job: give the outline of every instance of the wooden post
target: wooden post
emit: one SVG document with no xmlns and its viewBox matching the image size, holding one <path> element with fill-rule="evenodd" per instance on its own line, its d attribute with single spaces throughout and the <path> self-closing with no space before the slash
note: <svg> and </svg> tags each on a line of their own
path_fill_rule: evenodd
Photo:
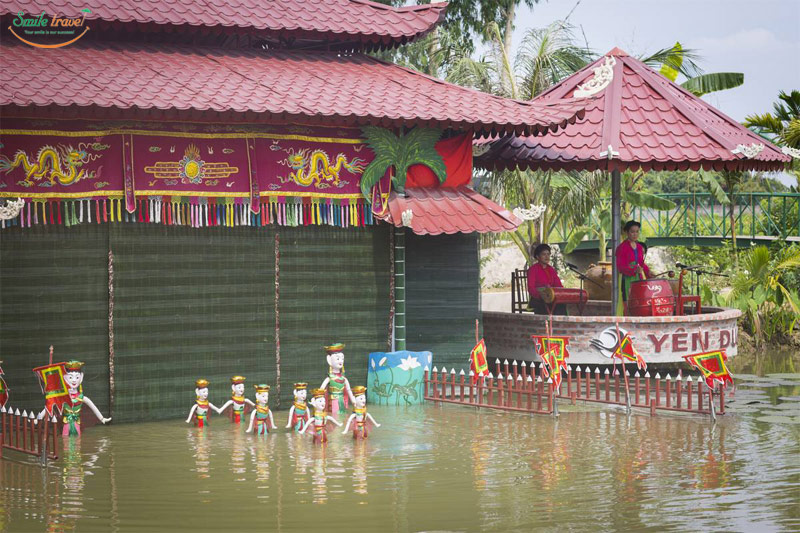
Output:
<svg viewBox="0 0 800 533">
<path fill-rule="evenodd" d="M 697 409 L 700 411 L 704 410 L 703 409 L 703 394 L 702 390 L 704 382 L 700 379 L 698 379 L 697 388 Z"/>
<path fill-rule="evenodd" d="M 656 406 L 660 406 L 660 375 L 658 372 L 655 377 L 655 398 Z"/>
<path fill-rule="evenodd" d="M 20 414 L 18 410 L 18 408 L 14 416 L 16 428 L 15 441 L 15 445 L 18 450 L 20 447 L 20 435 L 21 431 L 20 424 Z"/>
<path fill-rule="evenodd" d="M 483 402 L 483 390 L 485 385 L 486 377 L 484 376 L 479 376 L 478 382 L 477 393 L 477 402 L 480 406 Z"/>
<path fill-rule="evenodd" d="M 635 375 L 634 386 L 635 384 L 635 398 L 634 402 L 636 405 L 640 404 L 640 376 L 638 370 Z"/>
<path fill-rule="evenodd" d="M 687 380 L 687 387 L 686 391 L 687 403 L 687 410 L 692 410 L 692 379 L 690 375 Z"/>
<path fill-rule="evenodd" d="M 666 397 L 666 407 L 670 408 L 672 403 L 671 400 L 671 378 L 669 374 L 668 374 L 666 378 L 666 389 L 665 393 Z"/>
<path fill-rule="evenodd" d="M 656 404 L 655 400 L 650 400 L 650 414 L 651 416 L 655 416 L 656 414 Z"/>
<path fill-rule="evenodd" d="M 725 387 L 721 385 L 719 394 L 720 410 L 720 414 L 724 414 L 725 410 Z"/>
<path fill-rule="evenodd" d="M 679 374 L 676 381 L 676 407 L 681 410 L 682 407 L 682 379 Z"/>
<path fill-rule="evenodd" d="M 595 370 L 594 374 L 595 380 L 595 399 L 598 400 L 600 399 L 600 374 L 599 367 L 596 367 Z"/>
<path fill-rule="evenodd" d="M 585 370 L 585 377 L 584 375 L 585 383 L 585 398 L 588 399 L 591 397 L 591 375 L 590 371 L 588 367 L 586 367 Z"/>
<path fill-rule="evenodd" d="M 464 401 L 464 395 L 465 375 L 463 369 L 460 373 L 460 399 L 463 403 Z"/>
<path fill-rule="evenodd" d="M 497 377 L 496 382 L 498 389 L 498 401 L 497 405 L 503 407 L 505 399 L 504 390 L 504 385 L 505 379 L 501 375 Z"/>
<path fill-rule="evenodd" d="M 533 385 L 538 389 L 537 392 L 537 411 L 541 411 L 542 407 L 542 392 L 541 385 L 543 382 L 541 378 L 541 376 L 537 377 L 537 382 Z"/>
<path fill-rule="evenodd" d="M 529 375 L 525 380 L 525 385 L 527 400 L 527 410 L 530 411 L 532 410 L 532 392 L 533 383 L 532 379 Z"/>
<path fill-rule="evenodd" d="M 605 398 L 606 403 L 610 403 L 610 373 L 608 369 L 606 368 L 604 375 Z"/>
<path fill-rule="evenodd" d="M 429 371 L 427 367 L 426 367 L 424 371 L 424 396 L 422 397 L 427 398 L 429 395 Z"/>
<path fill-rule="evenodd" d="M 565 394 L 569 397 L 572 397 L 572 370 L 571 365 L 567 365 L 567 394 Z"/>
<path fill-rule="evenodd" d="M 580 397 L 582 388 L 581 383 L 581 374 L 580 367 L 576 367 L 576 376 L 577 380 L 576 387 L 576 397 Z"/>
</svg>

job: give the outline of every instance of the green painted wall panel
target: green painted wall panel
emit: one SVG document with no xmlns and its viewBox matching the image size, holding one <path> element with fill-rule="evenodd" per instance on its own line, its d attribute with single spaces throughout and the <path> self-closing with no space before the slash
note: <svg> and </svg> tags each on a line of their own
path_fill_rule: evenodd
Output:
<svg viewBox="0 0 800 533">
<path fill-rule="evenodd" d="M 133 224 L 111 226 L 111 243 L 115 261 L 115 310 L 114 314 L 116 386 L 115 419 L 119 421 L 184 417 L 194 401 L 194 379 L 202 377 L 211 381 L 210 400 L 218 406 L 230 397 L 230 376 L 238 374 L 246 375 L 249 395 L 253 384 L 264 381 L 274 383 L 275 370 L 274 331 L 274 234 L 271 228 L 196 228 Z"/>
<path fill-rule="evenodd" d="M 369 352 L 386 350 L 388 337 L 389 297 L 389 231 L 386 225 L 376 227 L 344 229 L 326 226 L 280 229 L 280 330 L 283 400 L 287 406 L 291 398 L 291 386 L 296 381 L 307 381 L 310 388 L 318 387 L 328 374 L 323 346 L 336 342 L 345 342 L 345 370 L 351 385 L 366 384 L 367 362 Z"/>
<path fill-rule="evenodd" d="M 421 236 L 406 232 L 407 312 L 408 350 L 415 351 L 430 350 L 433 354 L 433 365 L 469 369 L 468 356 L 475 343 L 475 320 L 480 318 L 480 290 L 477 234 L 462 234 L 431 236 Z"/>
<path fill-rule="evenodd" d="M 10 392 L 10 406 L 41 410 L 44 402 L 39 384 L 31 369 L 48 363 L 48 347 L 54 345 L 54 361 L 77 359 L 85 361 L 84 391 L 107 417 L 109 407 L 108 366 L 108 278 L 107 270 L 108 234 L 105 226 L 80 226 L 70 228 L 50 225 L 27 228 L 14 227 L 0 231 L 0 358 Z"/>
<path fill-rule="evenodd" d="M 229 397 L 229 376 L 243 373 L 248 379 L 248 395 L 257 381 L 276 386 L 275 341 L 275 232 L 281 233 L 280 303 L 282 379 L 281 408 L 289 406 L 293 382 L 306 381 L 317 387 L 327 374 L 323 345 L 338 341 L 347 343 L 347 375 L 353 384 L 365 383 L 368 352 L 387 349 L 389 298 L 388 227 L 354 228 L 311 227 L 295 228 L 193 228 L 139 224 L 108 225 L 52 226 L 4 230 L 0 235 L 0 354 L 14 404 L 25 408 L 43 404 L 41 392 L 30 369 L 46 362 L 49 343 L 56 345 L 55 360 L 77 357 L 87 362 L 86 391 L 104 413 L 109 413 L 108 358 L 108 249 L 114 252 L 114 332 L 116 392 L 113 415 L 115 422 L 181 417 L 186 415 L 194 399 L 194 379 L 204 377 L 212 382 L 210 400 L 221 405 Z M 278 399 L 274 394 L 270 404 L 277 408 Z"/>
</svg>

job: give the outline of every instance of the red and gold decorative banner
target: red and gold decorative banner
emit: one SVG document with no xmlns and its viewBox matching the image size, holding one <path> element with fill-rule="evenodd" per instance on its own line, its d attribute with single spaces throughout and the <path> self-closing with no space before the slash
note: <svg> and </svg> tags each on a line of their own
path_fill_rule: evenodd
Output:
<svg viewBox="0 0 800 533">
<path fill-rule="evenodd" d="M 1 366 L 0 368 L 0 407 L 2 407 L 7 403 L 9 396 L 8 389 L 4 380 L 2 376 L 4 375 Z"/>
<path fill-rule="evenodd" d="M 559 360 L 560 349 L 557 345 L 553 345 L 549 350 L 540 356 L 543 362 L 542 369 L 543 378 L 551 378 L 552 387 L 557 390 L 560 386 L 562 380 L 561 369 L 561 364 Z M 564 361 L 562 357 L 560 361 Z"/>
<path fill-rule="evenodd" d="M 484 375 L 488 375 L 489 372 L 487 359 L 486 355 L 487 353 L 484 339 L 481 339 L 472 350 L 470 356 L 470 369 L 473 373 L 472 382 L 476 382 L 478 377 Z"/>
<path fill-rule="evenodd" d="M 540 356 L 550 351 L 553 347 L 557 347 L 559 351 L 559 357 L 563 360 L 569 357 L 569 353 L 568 346 L 570 337 L 566 336 L 552 336 L 532 335 L 531 337 L 535 344 L 537 354 Z"/>
<path fill-rule="evenodd" d="M 629 335 L 625 334 L 623 338 L 619 343 L 613 354 L 613 356 L 622 360 L 636 363 L 638 368 L 646 372 L 647 366 L 645 361 L 643 358 L 635 348 Z"/>
<path fill-rule="evenodd" d="M 708 387 L 714 389 L 714 381 L 719 381 L 723 388 L 733 381 L 732 377 L 725 364 L 727 357 L 724 350 L 713 351 L 684 356 L 685 360 L 700 371 L 704 378 Z"/>
<path fill-rule="evenodd" d="M 67 386 L 64 380 L 65 368 L 65 363 L 61 362 L 32 369 L 39 379 L 43 394 L 45 395 L 45 407 L 49 415 L 53 416 L 53 408 L 55 408 L 61 413 L 63 407 L 69 400 L 69 394 Z"/>
<path fill-rule="evenodd" d="M 562 379 L 562 375 L 561 371 L 567 369 L 566 360 L 569 356 L 568 346 L 570 337 L 566 336 L 551 336 L 532 335 L 531 337 L 534 342 L 537 353 L 543 361 L 543 372 L 545 378 L 551 377 L 554 389 L 559 389 Z"/>
<path fill-rule="evenodd" d="M 8 118 L 0 131 L 0 197 L 21 197 L 37 205 L 26 205 L 17 224 L 136 221 L 201 226 L 224 225 L 298 225 L 321 224 L 359 226 L 373 223 L 373 216 L 360 192 L 360 176 L 375 156 L 359 136 L 359 129 L 314 128 L 295 126 L 254 128 L 192 125 L 184 127 L 191 132 L 136 129 L 137 123 L 124 128 L 112 123 L 29 121 Z M 165 130 L 177 130 L 177 125 L 164 125 Z"/>
</svg>

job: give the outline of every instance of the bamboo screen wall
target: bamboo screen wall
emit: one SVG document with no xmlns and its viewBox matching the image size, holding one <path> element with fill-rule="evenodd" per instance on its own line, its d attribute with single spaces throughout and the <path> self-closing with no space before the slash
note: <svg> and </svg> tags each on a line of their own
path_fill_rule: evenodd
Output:
<svg viewBox="0 0 800 533">
<path fill-rule="evenodd" d="M 98 226 L 11 228 L 0 234 L 0 355 L 14 405 L 40 406 L 43 398 L 31 369 L 47 362 L 47 347 L 54 344 L 56 361 L 76 358 L 86 361 L 85 391 L 105 414 L 109 412 L 109 248 L 113 253 L 114 419 L 119 422 L 184 416 L 194 400 L 194 378 L 204 377 L 212 382 L 210 398 L 215 405 L 230 397 L 229 376 L 240 373 L 248 378 L 248 396 L 252 385 L 262 381 L 277 386 L 276 299 L 276 230 L 272 228 L 193 228 L 136 224 Z M 293 381 L 307 381 L 317 387 L 327 372 L 322 345 L 338 341 L 346 343 L 347 375 L 353 385 L 366 382 L 367 353 L 387 349 L 389 309 L 389 234 L 387 226 L 344 229 L 316 226 L 278 229 L 279 271 L 280 396 L 272 394 L 273 408 L 289 406 Z"/>
<path fill-rule="evenodd" d="M 419 236 L 407 231 L 406 236 L 407 305 L 408 349 L 413 351 L 428 350 L 433 353 L 434 365 L 469 369 L 469 354 L 475 344 L 475 320 L 481 318 L 480 306 L 479 249 L 477 234 L 460 234 L 432 236 Z"/>
</svg>

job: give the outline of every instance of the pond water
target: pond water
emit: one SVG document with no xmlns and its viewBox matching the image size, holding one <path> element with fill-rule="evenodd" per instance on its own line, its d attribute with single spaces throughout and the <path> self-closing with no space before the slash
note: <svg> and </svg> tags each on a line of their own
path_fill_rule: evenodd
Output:
<svg viewBox="0 0 800 533">
<path fill-rule="evenodd" d="M 279 431 L 260 441 L 222 418 L 213 418 L 211 427 L 198 431 L 181 421 L 93 427 L 80 439 L 65 442 L 60 459 L 45 469 L 11 451 L 0 464 L 0 531 L 41 531 L 351 531 L 410 531 L 651 530 L 800 531 L 800 374 L 783 373 L 764 376 L 741 375 L 726 414 L 713 426 L 707 418 L 637 414 L 587 406 L 562 406 L 559 417 L 521 415 L 456 406 L 370 407 L 370 411 L 381 424 L 364 442 L 337 433 L 325 447 L 314 446 L 308 438 Z M 278 412 L 276 422 L 285 421 L 285 412 Z"/>
</svg>

